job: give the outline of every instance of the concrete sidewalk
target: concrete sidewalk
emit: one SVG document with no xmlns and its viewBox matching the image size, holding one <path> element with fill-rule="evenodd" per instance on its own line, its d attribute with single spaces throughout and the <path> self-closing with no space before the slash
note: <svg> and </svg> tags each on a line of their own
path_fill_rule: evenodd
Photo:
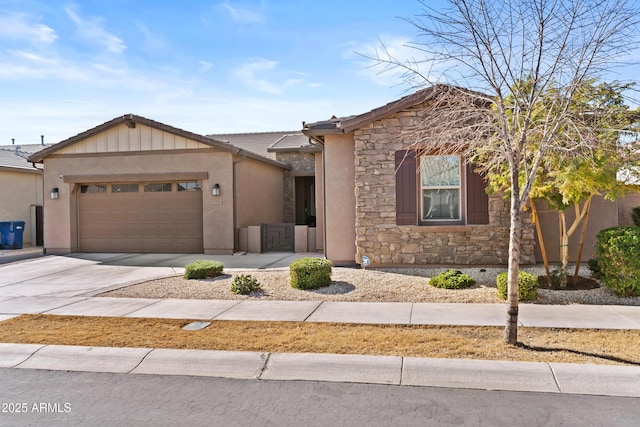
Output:
<svg viewBox="0 0 640 427">
<path fill-rule="evenodd" d="M 249 320 L 377 324 L 434 325 L 504 326 L 507 306 L 499 304 L 392 303 L 364 302 L 278 301 L 167 299 L 115 298 L 111 297 L 32 295 L 19 296 L 1 295 L 4 287 L 0 287 L 0 321 L 22 314 L 45 314 L 90 316 L 187 319 L 198 320 Z M 618 329 L 640 329 L 640 306 L 590 305 L 555 305 L 519 304 L 519 326 L 531 327 Z"/>
</svg>

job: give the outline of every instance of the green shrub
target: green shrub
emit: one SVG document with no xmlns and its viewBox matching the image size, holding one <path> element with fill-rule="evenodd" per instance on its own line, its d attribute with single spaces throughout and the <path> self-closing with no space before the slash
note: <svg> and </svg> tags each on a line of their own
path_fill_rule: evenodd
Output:
<svg viewBox="0 0 640 427">
<path fill-rule="evenodd" d="M 295 261 L 289 266 L 290 270 L 290 283 L 291 287 L 302 290 L 311 289 L 315 289 L 327 286 L 331 284 L 331 280 L 332 264 L 329 260 L 321 258 L 302 258 Z"/>
<path fill-rule="evenodd" d="M 598 280 L 602 280 L 603 278 L 602 272 L 601 272 L 598 259 L 597 258 L 593 258 L 588 260 L 588 269 L 589 267 L 591 277 L 592 277 Z"/>
<path fill-rule="evenodd" d="M 633 222 L 635 226 L 639 226 L 640 228 L 640 206 L 639 206 L 632 208 L 631 213 Z"/>
<path fill-rule="evenodd" d="M 232 282 L 231 288 L 231 292 L 235 294 L 248 295 L 254 292 L 261 290 L 261 286 L 258 280 L 250 275 L 242 275 L 235 276 Z"/>
<path fill-rule="evenodd" d="M 530 273 L 523 271 L 519 271 L 518 277 L 519 297 L 519 301 L 529 301 L 537 299 L 538 281 L 538 277 Z M 498 275 L 496 280 L 498 297 L 506 300 L 508 293 L 508 272 L 505 272 Z"/>
<path fill-rule="evenodd" d="M 615 227 L 603 230 L 597 235 L 598 266 L 605 286 L 615 293 L 620 296 L 640 296 L 640 227 L 634 226 L 632 227 Z"/>
<path fill-rule="evenodd" d="M 223 265 L 221 262 L 212 260 L 198 260 L 185 266 L 184 278 L 189 279 L 204 279 L 209 277 L 213 277 L 221 275 L 223 270 Z"/>
<path fill-rule="evenodd" d="M 433 286 L 438 288 L 453 289 L 460 289 L 467 288 L 475 284 L 475 280 L 468 275 L 454 269 L 450 269 L 446 271 L 438 274 L 430 279 L 429 284 Z"/>
</svg>

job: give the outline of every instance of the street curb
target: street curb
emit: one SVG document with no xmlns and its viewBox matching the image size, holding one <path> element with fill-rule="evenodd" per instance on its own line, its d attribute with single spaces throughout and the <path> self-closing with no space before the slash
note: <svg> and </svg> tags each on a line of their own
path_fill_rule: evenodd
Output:
<svg viewBox="0 0 640 427">
<path fill-rule="evenodd" d="M 455 388 L 632 397 L 640 397 L 640 366 L 597 365 L 457 359 L 417 358 L 394 356 L 376 356 L 308 353 L 272 353 L 199 350 L 182 350 L 139 348 L 123 348 L 0 343 L 0 360 L 5 361 L 0 368 L 17 369 L 38 369 L 87 372 L 106 372 L 141 375 L 166 375 L 253 379 L 261 381 L 287 380 L 379 384 L 402 386 Z"/>
</svg>

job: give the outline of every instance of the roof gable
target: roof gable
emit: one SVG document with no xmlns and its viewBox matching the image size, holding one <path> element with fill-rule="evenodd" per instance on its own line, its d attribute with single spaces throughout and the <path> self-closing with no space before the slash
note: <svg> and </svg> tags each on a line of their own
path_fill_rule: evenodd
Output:
<svg viewBox="0 0 640 427">
<path fill-rule="evenodd" d="M 344 133 L 348 133 L 384 118 L 419 104 L 429 101 L 433 96 L 445 91 L 450 91 L 452 90 L 486 99 L 486 95 L 462 88 L 443 84 L 437 84 L 411 94 L 365 113 L 358 115 L 339 118 L 333 117 L 329 120 L 312 123 L 304 123 L 302 132 L 306 135 L 311 136 L 319 136 L 327 134 Z"/>
<path fill-rule="evenodd" d="M 180 129 L 133 114 L 127 114 L 104 123 L 36 153 L 29 157 L 30 162 L 41 162 L 47 157 L 54 154 L 80 154 L 155 151 L 187 149 L 214 148 L 245 156 L 281 167 L 288 168 L 285 164 L 263 156 L 245 151 L 226 142 Z"/>
</svg>

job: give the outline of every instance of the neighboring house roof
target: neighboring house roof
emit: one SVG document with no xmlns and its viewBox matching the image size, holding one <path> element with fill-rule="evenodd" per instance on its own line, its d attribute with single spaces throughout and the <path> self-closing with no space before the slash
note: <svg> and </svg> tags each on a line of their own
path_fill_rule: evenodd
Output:
<svg viewBox="0 0 640 427">
<path fill-rule="evenodd" d="M 365 113 L 358 115 L 336 118 L 335 116 L 328 120 L 311 123 L 303 123 L 303 133 L 308 136 L 320 136 L 330 134 L 338 134 L 347 133 L 367 125 L 375 121 L 391 115 L 416 105 L 427 101 L 443 91 L 449 91 L 453 90 L 481 98 L 486 98 L 486 95 L 466 89 L 449 85 L 441 84 L 437 84 L 411 94 Z"/>
<path fill-rule="evenodd" d="M 18 171 L 40 173 L 41 169 L 36 169 L 27 159 L 29 155 L 32 151 L 24 151 L 26 150 L 33 150 L 33 147 L 38 147 L 42 148 L 42 145 L 35 145 L 35 144 L 28 147 L 17 145 L 0 146 L 0 169 L 10 169 Z"/>
<path fill-rule="evenodd" d="M 218 140 L 227 142 L 248 151 L 270 158 L 275 159 L 275 152 L 298 151 L 308 149 L 312 146 L 307 136 L 299 131 L 274 131 L 272 132 L 248 133 L 222 134 L 216 134 L 208 135 L 208 137 Z"/>
<path fill-rule="evenodd" d="M 79 134 L 53 145 L 29 156 L 29 161 L 40 163 L 48 156 L 66 147 L 71 145 L 124 123 L 129 127 L 132 128 L 139 124 L 170 133 L 213 147 L 231 152 L 235 154 L 242 155 L 267 163 L 287 169 L 291 168 L 284 163 L 273 159 L 244 149 L 223 141 L 207 136 L 201 135 L 177 128 L 140 116 L 132 114 L 125 114 Z"/>
</svg>

